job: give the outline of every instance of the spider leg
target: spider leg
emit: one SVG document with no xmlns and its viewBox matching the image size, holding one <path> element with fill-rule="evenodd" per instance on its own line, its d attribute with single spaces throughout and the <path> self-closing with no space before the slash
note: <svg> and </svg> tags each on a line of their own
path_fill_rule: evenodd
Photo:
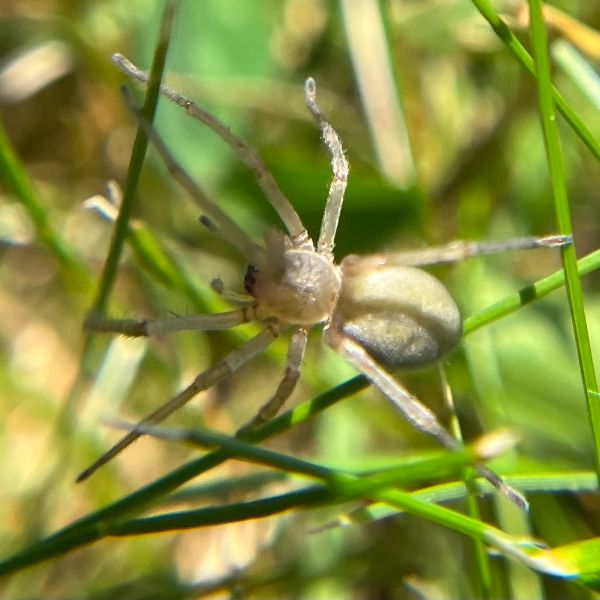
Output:
<svg viewBox="0 0 600 600">
<path fill-rule="evenodd" d="M 433 412 L 422 403 L 379 365 L 370 356 L 362 347 L 351 339 L 334 331 L 330 326 L 325 330 L 325 341 L 343 356 L 369 379 L 395 407 L 399 409 L 403 414 L 409 423 L 419 430 L 434 437 L 445 447 L 452 450 L 460 449 L 463 445 L 449 433 L 441 424 Z M 484 465 L 478 463 L 474 466 L 480 474 L 522 509 L 527 507 L 527 502 L 519 493 L 505 484 L 498 475 Z"/>
<path fill-rule="evenodd" d="M 123 88 L 123 95 L 128 106 L 137 118 L 140 125 L 158 152 L 169 172 L 173 177 L 190 195 L 204 212 L 210 215 L 211 221 L 217 223 L 222 236 L 226 239 L 246 257 L 257 264 L 262 264 L 265 256 L 264 250 L 259 246 L 232 220 L 212 201 L 208 197 L 202 189 L 183 169 L 177 162 L 156 131 L 140 112 L 139 108 L 135 105 L 127 88 Z"/>
<path fill-rule="evenodd" d="M 317 249 L 319 253 L 332 255 L 335 237 L 344 198 L 345 189 L 348 181 L 349 165 L 344 153 L 341 141 L 337 133 L 325 118 L 316 100 L 316 81 L 311 77 L 306 80 L 305 87 L 305 100 L 308 108 L 318 124 L 321 130 L 323 140 L 330 154 L 333 175 L 323 216 Z"/>
<path fill-rule="evenodd" d="M 214 365 L 197 376 L 191 384 L 140 422 L 140 424 L 159 423 L 190 400 L 201 391 L 205 390 L 224 380 L 234 373 L 247 362 L 265 350 L 280 333 L 279 328 L 273 323 L 256 336 L 240 347 L 235 349 Z M 80 482 L 88 478 L 100 467 L 108 462 L 142 435 L 140 432 L 132 431 L 125 436 L 77 477 L 76 481 Z"/>
<path fill-rule="evenodd" d="M 161 94 L 171 101 L 183 108 L 188 114 L 202 123 L 224 140 L 238 156 L 243 163 L 253 172 L 258 184 L 268 201 L 277 213 L 288 231 L 295 245 L 304 245 L 308 240 L 308 235 L 296 211 L 280 189 L 273 176 L 268 170 L 263 161 L 249 145 L 230 131 L 231 130 L 203 108 L 167 86 L 161 85 Z M 115 65 L 129 77 L 143 84 L 148 84 L 148 75 L 139 69 L 123 56 L 115 53 L 112 58 Z"/>
<path fill-rule="evenodd" d="M 141 320 L 123 319 L 110 319 L 98 314 L 89 315 L 85 323 L 86 329 L 98 332 L 113 333 L 118 333 L 128 336 L 134 337 L 158 335 L 175 331 L 190 330 L 216 331 L 230 328 L 254 320 L 253 306 L 222 313 L 204 315 L 188 315 L 163 319 L 145 319 Z"/>
<path fill-rule="evenodd" d="M 543 237 L 526 237 L 496 242 L 474 241 L 456 241 L 447 245 L 393 253 L 384 253 L 361 257 L 354 255 L 346 257 L 343 262 L 345 269 L 369 269 L 388 265 L 411 266 L 415 267 L 439 264 L 458 262 L 468 258 L 499 253 L 512 250 L 527 250 L 531 249 L 560 247 L 573 243 L 572 235 L 551 235 Z"/>
<path fill-rule="evenodd" d="M 308 331 L 303 328 L 299 328 L 293 333 L 288 349 L 285 373 L 277 389 L 274 394 L 260 409 L 256 416 L 238 430 L 237 435 L 241 435 L 267 422 L 276 416 L 295 388 L 300 375 L 302 362 L 307 343 Z"/>
<path fill-rule="evenodd" d="M 522 508 L 527 509 L 529 505 L 525 497 L 519 492 L 507 484 L 493 471 L 483 464 L 479 463 L 474 465 L 477 472 L 494 486 L 498 490 L 515 504 Z M 438 360 L 438 371 L 445 404 L 451 418 L 450 430 L 459 443 L 463 443 L 462 433 L 455 406 L 452 391 L 446 376 L 445 370 L 442 362 Z"/>
<path fill-rule="evenodd" d="M 434 413 L 407 390 L 375 361 L 359 344 L 342 334 L 336 333 L 329 327 L 325 332 L 325 341 L 367 377 L 402 413 L 410 424 L 419 430 L 434 437 L 445 447 L 451 449 L 457 449 L 462 445 L 441 425 Z"/>
</svg>

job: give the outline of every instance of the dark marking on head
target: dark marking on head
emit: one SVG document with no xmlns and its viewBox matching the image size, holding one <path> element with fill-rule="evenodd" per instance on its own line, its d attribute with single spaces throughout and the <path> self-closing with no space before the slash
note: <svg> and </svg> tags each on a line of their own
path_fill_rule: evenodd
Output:
<svg viewBox="0 0 600 600">
<path fill-rule="evenodd" d="M 253 290 L 256 280 L 256 274 L 258 273 L 258 269 L 252 265 L 248 265 L 244 278 L 244 288 L 246 292 L 252 294 Z"/>
</svg>

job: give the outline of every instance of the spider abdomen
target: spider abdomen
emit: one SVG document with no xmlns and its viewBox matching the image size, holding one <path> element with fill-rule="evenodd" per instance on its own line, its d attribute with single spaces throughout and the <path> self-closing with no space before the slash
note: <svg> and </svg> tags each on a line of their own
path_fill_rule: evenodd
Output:
<svg viewBox="0 0 600 600">
<path fill-rule="evenodd" d="M 453 349 L 460 339 L 462 328 L 460 312 L 454 300 L 441 282 L 427 272 L 413 268 L 392 265 L 362 272 L 358 268 L 344 275 L 343 287 L 334 320 L 344 333 L 358 342 L 374 357 L 388 367 L 418 367 L 433 363 Z"/>
</svg>

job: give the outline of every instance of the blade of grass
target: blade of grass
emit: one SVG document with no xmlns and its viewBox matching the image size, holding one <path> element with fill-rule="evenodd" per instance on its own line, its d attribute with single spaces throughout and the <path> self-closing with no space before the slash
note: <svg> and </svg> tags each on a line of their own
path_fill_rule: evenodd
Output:
<svg viewBox="0 0 600 600">
<path fill-rule="evenodd" d="M 123 198 L 116 221 L 110 246 L 98 287 L 97 294 L 90 313 L 104 314 L 109 295 L 115 280 L 121 255 L 127 235 L 129 221 L 133 211 L 136 190 L 148 144 L 148 139 L 142 128 L 138 127 L 132 150 Z M 171 28 L 178 2 L 173 0 L 166 4 L 161 21 L 159 37 L 155 50 L 150 73 L 150 79 L 141 113 L 148 123 L 152 123 L 155 115 L 166 58 L 169 45 Z"/>
<path fill-rule="evenodd" d="M 483 600 L 487 600 L 492 597 L 493 581 L 489 554 L 481 541 L 473 539 L 473 551 L 475 559 L 475 576 L 478 594 Z M 442 393 L 444 400 L 445 411 L 448 415 L 449 430 L 455 439 L 463 446 L 464 442 L 460 421 L 457 413 L 452 391 L 446 375 L 444 365 L 440 362 L 438 368 Z M 479 489 L 476 484 L 476 473 L 474 468 L 466 464 L 461 470 L 460 477 L 467 491 L 465 505 L 466 513 L 470 518 L 481 520 L 481 513 L 479 503 Z"/>
<path fill-rule="evenodd" d="M 148 143 L 144 132 L 138 127 L 129 164 L 125 192 L 115 224 L 112 240 L 90 313 L 104 313 L 110 291 L 114 282 L 120 257 L 128 230 L 134 202 L 134 197 Z M 175 12 L 178 5 L 178 0 L 170 0 L 165 4 L 160 27 L 159 38 L 154 54 L 151 75 L 151 81 L 146 94 L 142 111 L 149 122 L 153 120 L 159 96 L 160 85 L 170 38 L 170 32 Z M 70 422 L 73 408 L 86 388 L 88 381 L 92 378 L 96 361 L 95 350 L 98 345 L 94 336 L 86 332 L 84 336 L 78 372 L 59 417 L 59 428 Z"/>
<path fill-rule="evenodd" d="M 25 169 L 13 147 L 1 123 L 0 124 L 0 173 L 8 188 L 19 202 L 24 206 L 35 227 L 37 236 L 56 259 L 65 280 L 79 291 L 90 292 L 93 283 L 91 276 L 85 265 L 79 261 L 75 253 L 52 226 L 49 220 L 47 211 L 37 193 Z"/>
<path fill-rule="evenodd" d="M 268 516 L 292 509 L 304 508 L 325 502 L 336 503 L 368 495 L 378 497 L 381 501 L 402 511 L 425 518 L 497 548 L 507 556 L 534 571 L 574 581 L 584 586 L 597 589 L 599 585 L 600 553 L 600 537 L 549 549 L 539 547 L 534 541 L 510 536 L 495 527 L 440 506 L 419 499 L 420 492 L 408 493 L 390 489 L 378 491 L 375 487 L 363 494 L 358 492 L 362 486 L 356 485 L 352 493 L 338 497 L 328 487 L 316 485 L 277 496 L 219 507 L 211 507 L 110 524 L 106 527 L 109 536 L 125 536 L 164 532 L 222 524 Z M 361 481 L 360 484 L 368 485 L 368 481 Z"/>
<path fill-rule="evenodd" d="M 471 0 L 482 16 L 486 19 L 499 38 L 513 55 L 532 75 L 537 76 L 533 58 L 522 45 L 506 24 L 494 10 L 488 0 Z M 550 89 L 556 106 L 565 119 L 594 156 L 600 160 L 600 143 L 556 88 L 550 84 Z"/>
<path fill-rule="evenodd" d="M 283 472 L 276 472 L 269 470 L 262 470 L 235 477 L 215 478 L 205 483 L 186 487 L 165 497 L 160 505 L 167 505 L 181 503 L 186 503 L 190 504 L 204 502 L 211 498 L 216 499 L 221 499 L 229 497 L 234 494 L 241 494 L 260 491 L 271 484 L 284 482 L 288 480 L 287 474 Z"/>
<path fill-rule="evenodd" d="M 597 110 L 600 110 L 600 75 L 583 55 L 578 52 L 576 48 L 569 43 L 563 40 L 556 40 L 551 46 L 552 57 L 577 87 L 580 92 L 585 95 Z"/>
<path fill-rule="evenodd" d="M 475 314 L 465 319 L 463 327 L 464 334 L 467 335 L 488 324 L 504 317 L 516 311 L 523 306 L 537 300 L 562 287 L 565 283 L 565 271 L 561 269 L 542 279 L 523 288 L 517 292 L 509 295 Z M 597 250 L 576 261 L 579 277 L 586 275 L 600 268 L 600 250 Z"/>
<path fill-rule="evenodd" d="M 572 234 L 572 225 L 565 178 L 564 167 L 556 118 L 547 44 L 547 38 L 540 0 L 529 0 L 530 16 L 530 31 L 533 44 L 537 77 L 539 107 L 559 230 L 560 234 Z M 587 327 L 581 284 L 578 273 L 575 246 L 572 244 L 561 249 L 567 292 L 584 391 L 586 398 L 595 451 L 596 470 L 600 479 L 600 399 Z"/>
<path fill-rule="evenodd" d="M 90 313 L 104 314 L 110 291 L 114 282 L 120 257 L 128 230 L 134 202 L 134 197 L 148 143 L 144 132 L 138 127 L 129 164 L 125 192 L 115 224 L 112 240 Z M 73 430 L 72 423 L 72 416 L 74 408 L 87 388 L 88 382 L 93 379 L 99 346 L 96 336 L 86 332 L 83 339 L 78 371 L 59 416 L 57 429 L 69 432 Z M 178 0 L 169 0 L 165 5 L 160 26 L 159 39 L 154 53 L 151 76 L 152 85 L 148 87 L 142 110 L 149 121 L 153 120 L 158 100 L 160 85 L 170 38 L 170 31 L 176 9 L 178 5 Z"/>
<path fill-rule="evenodd" d="M 171 439 L 193 442 L 203 447 L 218 445 L 221 450 L 233 456 L 275 468 L 280 468 L 320 480 L 327 485 L 315 485 L 281 495 L 248 502 L 205 508 L 119 522 L 95 523 L 80 531 L 76 535 L 48 541 L 44 544 L 39 544 L 21 555 L 0 565 L 0 572 L 9 572 L 10 568 L 21 567 L 15 560 L 40 559 L 40 549 L 44 550 L 44 556 L 60 554 L 106 536 L 127 536 L 171 531 L 232 522 L 264 517 L 294 508 L 324 503 L 330 504 L 365 498 L 381 501 L 398 509 L 434 522 L 497 548 L 507 555 L 534 570 L 545 572 L 560 577 L 572 577 L 579 574 L 573 567 L 573 561 L 563 566 L 545 551 L 539 552 L 532 541 L 514 538 L 487 524 L 444 507 L 419 499 L 417 495 L 392 489 L 402 477 L 402 470 L 393 469 L 362 478 L 266 449 L 247 444 L 237 439 L 206 430 L 196 431 L 151 429 L 147 431 Z M 444 459 L 457 462 L 455 466 L 460 468 L 468 454 L 460 452 L 447 454 Z M 585 543 L 596 548 L 599 541 L 592 540 Z M 577 556 L 577 551 L 571 551 L 571 556 Z M 586 569 L 593 562 L 587 560 Z"/>
<path fill-rule="evenodd" d="M 565 473 L 547 473 L 532 475 L 504 475 L 506 483 L 526 493 L 566 493 L 597 492 L 599 488 L 596 475 L 593 471 L 577 472 L 570 471 Z M 441 503 L 460 500 L 465 497 L 465 488 L 463 482 L 450 482 L 423 488 L 413 493 L 424 501 Z M 382 503 L 374 503 L 368 506 L 357 509 L 343 516 L 344 522 L 367 523 L 387 518 L 399 514 L 398 511 Z M 493 491 L 492 485 L 485 481 L 478 481 L 479 493 L 486 494 Z"/>
<path fill-rule="evenodd" d="M 312 463 L 208 430 L 191 431 L 148 428 L 147 433 L 204 447 L 219 447 L 218 451 L 229 456 L 316 479 L 327 485 L 311 486 L 298 491 L 254 501 L 173 513 L 120 522 L 116 519 L 90 523 L 66 535 L 54 535 L 0 564 L 0 574 L 5 574 L 101 539 L 107 535 L 117 536 L 154 533 L 231 522 L 272 515 L 291 508 L 319 503 L 339 503 L 362 498 L 369 498 L 389 503 L 412 514 L 418 515 L 487 543 L 499 536 L 504 548 L 511 548 L 511 538 L 477 520 L 413 498 L 408 493 L 385 489 L 397 484 L 419 468 L 419 464 L 410 464 L 361 477 Z M 432 460 L 444 461 L 444 466 L 452 465 L 456 470 L 476 459 L 473 450 L 466 448 L 460 451 L 440 455 Z M 513 550 L 519 556 L 516 546 Z"/>
<path fill-rule="evenodd" d="M 416 173 L 412 150 L 409 145 L 405 118 L 400 101 L 393 70 L 392 57 L 394 53 L 386 32 L 380 3 L 375 0 L 364 0 L 358 3 L 351 0 L 341 0 L 339 4 L 348 46 L 353 65 L 353 71 L 360 92 L 361 102 L 370 131 L 380 170 L 384 176 L 401 188 L 412 188 L 415 184 Z M 372 64 L 378 64 L 377 70 L 372 68 Z"/>
<path fill-rule="evenodd" d="M 103 538 L 103 524 L 128 514 L 139 512 L 152 505 L 159 498 L 176 489 L 184 483 L 228 460 L 231 456 L 229 452 L 219 449 L 186 464 L 165 476 L 114 502 L 75 521 L 41 541 L 27 550 L 20 551 L 0 564 L 0 575 L 6 574 L 47 559 L 47 548 L 49 544 L 59 552 L 61 547 L 66 548 L 70 540 L 86 543 Z M 292 425 L 303 421 L 345 398 L 367 387 L 368 383 L 362 376 L 358 376 L 334 388 L 312 400 L 301 404 L 293 410 L 252 431 L 247 437 L 247 441 L 255 442 L 262 441 L 287 429 Z"/>
</svg>

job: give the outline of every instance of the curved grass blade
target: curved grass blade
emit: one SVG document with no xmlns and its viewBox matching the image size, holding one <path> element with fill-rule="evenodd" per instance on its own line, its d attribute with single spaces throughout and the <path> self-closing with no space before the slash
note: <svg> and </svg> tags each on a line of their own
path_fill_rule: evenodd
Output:
<svg viewBox="0 0 600 600">
<path fill-rule="evenodd" d="M 532 75 L 536 76 L 534 60 L 507 25 L 494 10 L 488 0 L 471 0 L 476 8 L 488 22 L 495 33 L 513 55 Z M 600 160 L 600 143 L 556 88 L 551 84 L 550 88 L 556 106 L 565 119 L 594 156 Z"/>
</svg>

